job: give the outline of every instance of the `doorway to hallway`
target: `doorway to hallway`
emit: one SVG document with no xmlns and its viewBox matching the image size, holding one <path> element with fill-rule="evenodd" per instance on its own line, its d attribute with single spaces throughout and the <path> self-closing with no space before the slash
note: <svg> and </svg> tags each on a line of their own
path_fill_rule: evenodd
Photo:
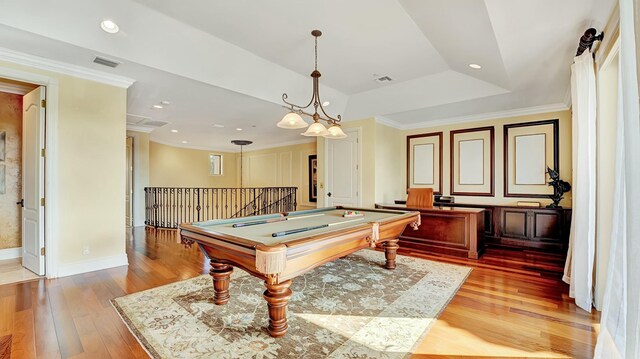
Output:
<svg viewBox="0 0 640 359">
<path fill-rule="evenodd" d="M 45 200 L 44 195 L 45 125 L 46 89 L 41 86 L 10 80 L 0 79 L 0 273 L 2 273 L 0 284 L 33 279 L 45 274 L 44 227 L 44 210 Z"/>
</svg>

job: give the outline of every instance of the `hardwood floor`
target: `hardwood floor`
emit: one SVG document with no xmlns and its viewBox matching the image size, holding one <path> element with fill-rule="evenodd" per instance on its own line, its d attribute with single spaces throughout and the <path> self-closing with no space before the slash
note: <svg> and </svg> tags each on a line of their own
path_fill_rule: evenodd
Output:
<svg viewBox="0 0 640 359">
<path fill-rule="evenodd" d="M 207 273 L 209 268 L 198 248 L 185 249 L 177 243 L 175 231 L 157 230 L 139 228 L 127 236 L 128 267 L 121 267 L 53 280 L 43 280 L 0 286 L 0 358 L 117 358 L 147 358 L 146 354 L 112 308 L 109 299 Z M 421 257 L 475 267 L 468 279 L 421 343 L 415 357 L 450 358 L 542 357 L 549 358 L 575 357 L 587 358 L 592 356 L 599 314 L 589 314 L 577 308 L 567 296 L 568 287 L 557 279 L 559 263 L 540 263 L 532 253 L 514 253 L 491 250 L 477 263 L 461 259 L 453 259 L 421 254 Z"/>
</svg>

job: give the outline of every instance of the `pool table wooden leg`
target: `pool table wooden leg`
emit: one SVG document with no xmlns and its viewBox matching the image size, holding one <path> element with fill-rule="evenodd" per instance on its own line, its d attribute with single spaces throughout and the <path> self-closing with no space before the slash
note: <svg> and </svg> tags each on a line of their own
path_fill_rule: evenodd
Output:
<svg viewBox="0 0 640 359">
<path fill-rule="evenodd" d="M 385 252 L 386 263 L 385 264 L 385 268 L 391 270 L 396 269 L 396 254 L 399 247 L 398 243 L 398 239 L 394 239 L 383 243 L 383 245 Z"/>
<path fill-rule="evenodd" d="M 269 315 L 269 322 L 267 330 L 270 336 L 275 337 L 281 337 L 285 335 L 288 329 L 286 309 L 287 310 L 288 301 L 293 293 L 289 288 L 292 284 L 291 280 L 289 280 L 276 284 L 269 280 L 264 282 L 267 289 L 264 293 L 264 297 L 267 302 Z"/>
<path fill-rule="evenodd" d="M 210 275 L 213 277 L 213 283 L 215 292 L 214 297 L 214 303 L 217 305 L 223 305 L 227 303 L 230 299 L 229 288 L 230 280 L 230 276 L 233 270 L 232 266 L 227 264 L 216 262 L 212 260 L 211 263 Z"/>
</svg>

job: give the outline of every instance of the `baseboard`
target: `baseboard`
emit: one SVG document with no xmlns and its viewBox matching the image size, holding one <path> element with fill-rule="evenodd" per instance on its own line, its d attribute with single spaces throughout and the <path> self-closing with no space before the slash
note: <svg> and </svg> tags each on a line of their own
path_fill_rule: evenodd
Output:
<svg viewBox="0 0 640 359">
<path fill-rule="evenodd" d="M 63 277 L 106 269 L 116 267 L 128 265 L 128 259 L 126 254 L 106 257 L 66 264 L 60 264 L 57 277 Z"/>
<path fill-rule="evenodd" d="M 18 248 L 14 248 L 0 249 L 0 260 L 2 260 L 13 259 L 22 257 L 22 247 L 16 247 Z"/>
</svg>

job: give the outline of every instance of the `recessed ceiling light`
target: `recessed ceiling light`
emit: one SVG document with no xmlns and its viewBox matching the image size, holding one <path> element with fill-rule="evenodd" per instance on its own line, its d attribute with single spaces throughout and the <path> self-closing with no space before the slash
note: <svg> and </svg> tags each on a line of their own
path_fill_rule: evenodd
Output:
<svg viewBox="0 0 640 359">
<path fill-rule="evenodd" d="M 470 66 L 468 67 L 475 69 L 481 69 L 482 67 L 483 66 L 473 63 L 468 65 Z"/>
<path fill-rule="evenodd" d="M 103 31 L 112 34 L 119 32 L 119 27 L 116 23 L 111 20 L 103 20 L 100 25 Z"/>
<path fill-rule="evenodd" d="M 330 102 L 329 101 L 325 101 L 321 104 L 325 107 L 326 107 L 330 105 Z"/>
<path fill-rule="evenodd" d="M 236 128 L 237 131 L 241 131 L 244 129 L 240 128 Z"/>
<path fill-rule="evenodd" d="M 172 129 L 171 132 L 174 133 L 178 133 L 178 130 L 174 129 Z"/>
<path fill-rule="evenodd" d="M 181 141 L 183 144 L 187 144 L 189 142 L 187 141 L 183 141 L 185 140 Z"/>
<path fill-rule="evenodd" d="M 161 105 L 153 105 L 153 108 L 157 109 L 161 109 L 164 107 Z"/>
<path fill-rule="evenodd" d="M 225 126 L 221 124 L 213 124 L 213 127 L 218 128 L 224 128 Z"/>
<path fill-rule="evenodd" d="M 160 102 L 162 105 L 167 105 L 167 106 L 171 104 L 169 103 L 171 102 L 164 100 Z"/>
</svg>

